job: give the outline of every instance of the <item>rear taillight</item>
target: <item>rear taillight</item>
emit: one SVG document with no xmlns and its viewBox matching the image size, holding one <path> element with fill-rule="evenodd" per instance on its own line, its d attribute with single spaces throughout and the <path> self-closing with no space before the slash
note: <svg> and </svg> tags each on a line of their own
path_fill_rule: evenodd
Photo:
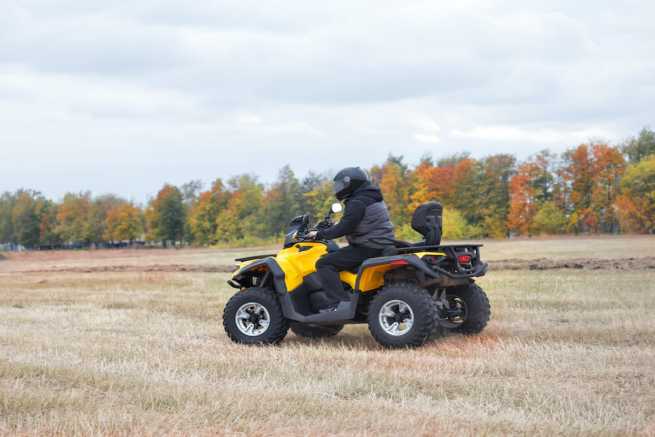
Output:
<svg viewBox="0 0 655 437">
<path fill-rule="evenodd" d="M 460 264 L 470 264 L 472 259 L 471 255 L 465 254 L 463 255 L 459 255 L 458 254 L 457 259 Z"/>
<path fill-rule="evenodd" d="M 405 266 L 409 264 L 409 262 L 405 260 L 401 259 L 397 260 L 394 260 L 390 262 L 389 261 L 389 265 L 394 266 Z"/>
</svg>

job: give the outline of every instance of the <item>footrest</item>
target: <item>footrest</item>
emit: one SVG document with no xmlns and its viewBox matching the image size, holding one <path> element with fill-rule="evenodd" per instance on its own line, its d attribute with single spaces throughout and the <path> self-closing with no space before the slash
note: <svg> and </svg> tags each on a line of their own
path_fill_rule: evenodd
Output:
<svg viewBox="0 0 655 437">
<path fill-rule="evenodd" d="M 335 311 L 324 313 L 320 313 L 306 316 L 304 322 L 307 323 L 316 323 L 338 321 L 344 320 L 348 320 L 352 318 L 353 310 L 353 306 L 357 303 L 341 301 Z"/>
</svg>

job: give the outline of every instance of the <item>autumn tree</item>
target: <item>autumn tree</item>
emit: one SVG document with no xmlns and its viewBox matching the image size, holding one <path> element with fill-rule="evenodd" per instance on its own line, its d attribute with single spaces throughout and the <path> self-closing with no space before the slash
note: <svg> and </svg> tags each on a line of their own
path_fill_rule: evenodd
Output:
<svg viewBox="0 0 655 437">
<path fill-rule="evenodd" d="M 320 219 L 328 212 L 330 207 L 336 200 L 333 190 L 333 182 L 330 178 L 311 172 L 303 179 L 301 184 L 302 202 L 302 212 L 311 214 L 314 219 Z"/>
<path fill-rule="evenodd" d="M 410 173 L 408 167 L 403 161 L 403 157 L 390 155 L 382 167 L 378 168 L 374 167 L 371 173 L 377 176 L 373 180 L 374 184 L 379 177 L 379 185 L 390 213 L 392 219 L 396 225 L 402 225 L 409 221 L 408 207 L 410 202 L 411 189 L 410 182 Z"/>
<path fill-rule="evenodd" d="M 106 220 L 105 233 L 102 237 L 107 241 L 118 242 L 123 241 L 127 241 L 131 242 L 139 238 L 143 233 L 143 218 L 141 210 L 131 203 L 125 202 L 114 207 L 107 212 Z"/>
<path fill-rule="evenodd" d="M 566 151 L 563 156 L 564 161 L 561 174 L 566 185 L 567 197 L 569 208 L 571 212 L 570 217 L 569 224 L 576 232 L 593 230 L 597 228 L 598 222 L 591 208 L 593 184 L 593 173 L 592 156 L 590 152 L 590 147 L 586 144 L 582 144 L 574 148 Z"/>
<path fill-rule="evenodd" d="M 94 198 L 93 197 L 88 219 L 89 241 L 93 243 L 100 243 L 108 240 L 104 237 L 107 235 L 107 219 L 109 211 L 118 207 L 126 203 L 126 200 L 112 194 L 105 194 Z"/>
<path fill-rule="evenodd" d="M 149 204 L 146 214 L 146 219 L 148 226 L 148 235 L 151 240 L 160 240 L 165 248 L 170 241 L 174 246 L 177 241 L 182 241 L 186 217 L 186 212 L 181 191 L 176 187 L 166 183 L 154 199 Z"/>
<path fill-rule="evenodd" d="M 427 156 L 423 158 L 412 174 L 411 180 L 413 188 L 409 192 L 411 201 L 407 210 L 409 215 L 422 203 L 433 200 L 441 201 L 446 211 L 453 211 L 454 216 L 461 217 L 466 227 L 459 227 L 466 230 L 468 237 L 477 236 L 482 232 L 480 224 L 485 213 L 481 205 L 481 200 L 485 194 L 482 184 L 484 183 L 483 165 L 471 158 L 466 154 L 459 154 L 438 160 L 435 166 Z M 490 167 L 488 178 L 493 178 L 493 172 Z M 490 205 L 494 199 L 488 199 Z M 497 170 L 502 173 L 502 169 Z"/>
<path fill-rule="evenodd" d="M 253 175 L 242 175 L 228 180 L 229 194 L 226 207 L 218 214 L 217 221 L 216 240 L 225 242 L 260 238 L 265 235 L 263 231 L 264 227 L 262 213 L 263 187 Z"/>
<path fill-rule="evenodd" d="M 593 183 L 591 197 L 591 210 L 594 217 L 594 221 L 597 225 L 594 231 L 610 232 L 614 232 L 618 231 L 618 221 L 615 210 L 615 203 L 620 191 L 620 179 L 625 170 L 625 162 L 622 154 L 618 148 L 603 144 L 594 144 L 592 147 L 592 179 Z"/>
<path fill-rule="evenodd" d="M 88 243 L 93 240 L 91 221 L 91 217 L 93 206 L 90 192 L 85 192 L 81 193 L 67 193 L 60 204 L 57 213 L 57 223 L 56 231 L 63 241 L 69 243 Z"/>
<path fill-rule="evenodd" d="M 655 232 L 655 154 L 648 158 L 628 167 L 621 182 L 623 193 L 617 200 L 617 206 L 620 222 L 622 227 L 625 231 L 632 232 L 650 233 Z"/>
<path fill-rule="evenodd" d="M 415 185 L 414 189 L 411 195 L 411 203 L 410 210 L 412 211 L 419 205 L 425 202 L 433 200 L 439 201 L 448 207 L 459 208 L 463 202 L 457 197 L 466 189 L 457 185 L 465 185 L 472 182 L 473 179 L 470 174 L 474 164 L 473 160 L 466 155 L 456 155 L 451 157 L 439 160 L 436 165 L 432 165 L 429 161 L 425 160 L 421 162 L 414 172 L 413 180 Z"/>
<path fill-rule="evenodd" d="M 520 165 L 517 170 L 515 175 L 510 179 L 510 202 L 508 218 L 508 228 L 513 231 L 521 235 L 527 235 L 530 231 L 530 226 L 538 208 L 536 200 L 536 189 L 533 180 L 539 168 L 532 162 L 527 162 Z"/>
<path fill-rule="evenodd" d="M 189 228 L 195 244 L 205 245 L 216 243 L 217 219 L 219 214 L 226 206 L 228 194 L 225 192 L 225 188 L 221 179 L 216 179 L 212 185 L 210 190 L 201 192 L 191 209 L 188 218 Z"/>
<path fill-rule="evenodd" d="M 8 243 L 8 242 L 21 244 L 27 247 L 32 247 L 46 245 L 53 245 L 59 243 L 59 237 L 55 229 L 57 222 L 57 204 L 37 192 L 30 190 L 19 190 L 14 194 L 5 192 L 0 198 L 0 242 Z"/>
</svg>

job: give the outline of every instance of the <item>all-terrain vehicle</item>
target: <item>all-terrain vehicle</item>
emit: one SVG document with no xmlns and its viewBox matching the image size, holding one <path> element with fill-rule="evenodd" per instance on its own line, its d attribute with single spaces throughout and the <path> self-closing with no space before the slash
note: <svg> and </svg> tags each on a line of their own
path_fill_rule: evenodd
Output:
<svg viewBox="0 0 655 437">
<path fill-rule="evenodd" d="M 341 272 L 340 276 L 350 300 L 341 302 L 335 311 L 324 313 L 317 311 L 328 302 L 315 269 L 316 261 L 325 254 L 339 249 L 335 241 L 313 241 L 304 237 L 310 230 L 310 217 L 305 215 L 294 218 L 288 227 L 283 249 L 276 254 L 260 255 L 237 259 L 240 265 L 228 283 L 239 290 L 226 304 L 223 317 L 224 330 L 234 342 L 248 344 L 274 344 L 283 340 L 289 328 L 298 335 L 310 338 L 330 337 L 337 334 L 347 323 L 367 323 L 374 338 L 384 347 L 415 347 L 450 330 L 466 334 L 480 333 L 490 318 L 490 306 L 486 294 L 472 279 L 486 274 L 487 264 L 480 260 L 480 244 L 441 245 L 442 207 L 438 202 L 429 202 L 417 208 L 412 219 L 412 228 L 425 238 L 419 244 L 396 240 L 374 241 L 386 248 L 381 256 L 366 260 L 356 271 Z M 332 214 L 341 211 L 341 205 L 337 203 L 314 229 L 332 225 Z"/>
</svg>

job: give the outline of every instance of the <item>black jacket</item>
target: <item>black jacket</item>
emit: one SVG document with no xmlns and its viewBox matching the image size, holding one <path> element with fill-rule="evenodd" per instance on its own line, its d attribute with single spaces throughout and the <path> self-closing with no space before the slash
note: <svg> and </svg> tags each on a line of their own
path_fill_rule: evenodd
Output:
<svg viewBox="0 0 655 437">
<path fill-rule="evenodd" d="M 393 228 L 386 209 L 380 189 L 369 183 L 357 189 L 345 203 L 345 209 L 343 217 L 336 225 L 318 232 L 317 239 L 332 239 L 347 236 L 351 244 L 374 246 L 379 245 L 367 243 L 369 238 L 393 238 Z"/>
</svg>

